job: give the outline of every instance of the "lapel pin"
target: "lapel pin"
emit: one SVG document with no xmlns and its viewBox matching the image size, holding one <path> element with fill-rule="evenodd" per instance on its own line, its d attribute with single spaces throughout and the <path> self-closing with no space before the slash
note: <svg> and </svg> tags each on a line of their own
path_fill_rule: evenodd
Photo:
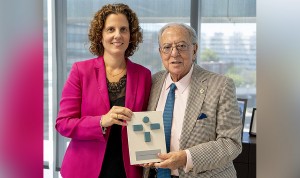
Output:
<svg viewBox="0 0 300 178">
<path fill-rule="evenodd" d="M 202 88 L 200 90 L 201 95 L 202 94 L 203 94 L 205 90 Z"/>
</svg>

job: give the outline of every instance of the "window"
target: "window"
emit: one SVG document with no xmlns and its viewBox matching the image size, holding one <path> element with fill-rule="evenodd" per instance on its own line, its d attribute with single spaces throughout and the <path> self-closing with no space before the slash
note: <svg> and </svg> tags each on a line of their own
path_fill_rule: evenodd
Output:
<svg viewBox="0 0 300 178">
<path fill-rule="evenodd" d="M 198 33 L 199 40 L 199 46 L 197 62 L 200 66 L 218 73 L 227 75 L 234 79 L 237 89 L 237 97 L 248 99 L 245 126 L 245 131 L 249 130 L 250 120 L 252 108 L 256 106 L 256 24 L 255 20 L 256 14 L 256 0 L 238 0 L 240 1 L 228 0 L 216 1 L 210 0 L 192 1 L 170 0 L 137 1 L 133 0 L 117 1 L 127 4 L 137 13 L 143 33 L 143 42 L 135 53 L 130 59 L 135 62 L 141 64 L 150 69 L 153 74 L 158 71 L 164 69 L 159 54 L 157 37 L 159 29 L 165 24 L 169 22 L 180 22 L 192 25 Z M 88 37 L 89 24 L 95 12 L 99 10 L 104 4 L 116 2 L 109 0 L 105 1 L 89 0 L 72 0 L 58 1 L 44 0 L 44 117 L 44 156 L 45 168 L 49 168 L 45 173 L 45 177 L 59 177 L 58 173 L 69 139 L 63 137 L 58 134 L 54 127 L 62 89 L 71 67 L 74 62 L 89 59 L 94 57 L 88 50 L 89 46 Z"/>
<path fill-rule="evenodd" d="M 201 23 L 201 30 L 200 57 L 198 57 L 198 62 L 203 68 L 228 76 L 233 79 L 236 86 L 237 97 L 248 99 L 248 100 L 244 131 L 249 131 L 251 112 L 252 114 L 252 108 L 256 106 L 256 23 Z"/>
<path fill-rule="evenodd" d="M 244 131 L 247 132 L 249 131 L 252 108 L 256 106 L 256 0 L 243 0 L 237 1 L 231 0 L 221 1 L 201 0 L 200 7 L 200 35 L 198 35 L 200 43 L 200 52 L 197 59 L 198 64 L 204 68 L 230 77 L 234 80 L 236 87 L 237 97 L 247 99 L 247 107 Z"/>
<path fill-rule="evenodd" d="M 158 51 L 158 43 L 157 38 L 158 30 L 167 22 L 175 21 L 178 22 L 189 23 L 190 19 L 190 3 L 178 0 L 174 1 L 170 0 L 166 1 L 161 1 L 157 0 L 149 2 L 145 1 L 123 0 L 125 1 L 118 1 L 128 5 L 136 12 L 139 18 L 141 28 L 143 29 L 143 43 L 139 45 L 139 49 L 130 59 L 135 62 L 143 65 L 150 69 L 154 73 L 162 69 L 163 68 Z M 66 43 L 62 42 L 61 46 L 64 52 L 62 52 L 60 60 L 58 61 L 61 73 L 57 73 L 58 77 L 58 100 L 59 102 L 61 90 L 66 79 L 74 62 L 89 59 L 95 57 L 89 51 L 88 35 L 89 25 L 94 13 L 100 9 L 101 7 L 109 2 L 98 1 L 94 0 L 87 1 L 77 0 L 70 0 L 61 4 L 66 7 L 62 9 L 62 21 L 67 22 L 60 27 L 62 32 L 60 40 L 65 40 Z M 70 140 L 59 135 L 58 136 L 58 151 L 56 161 L 57 159 L 57 169 L 61 165 L 64 153 L 69 141 Z M 168 11 L 163 10 L 168 7 Z"/>
</svg>

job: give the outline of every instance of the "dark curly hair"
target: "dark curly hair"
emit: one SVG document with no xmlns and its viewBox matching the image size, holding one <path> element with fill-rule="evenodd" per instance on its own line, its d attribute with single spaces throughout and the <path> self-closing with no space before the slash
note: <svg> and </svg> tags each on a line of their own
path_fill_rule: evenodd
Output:
<svg viewBox="0 0 300 178">
<path fill-rule="evenodd" d="M 90 45 L 89 49 L 91 53 L 97 56 L 103 56 L 104 52 L 104 48 L 102 42 L 101 44 L 102 38 L 102 32 L 105 25 L 105 22 L 107 18 L 110 14 L 121 14 L 125 15 L 129 23 L 130 37 L 129 45 L 125 52 L 125 57 L 128 57 L 133 55 L 138 46 L 142 41 L 142 36 L 141 27 L 139 26 L 139 22 L 136 13 L 130 9 L 127 5 L 120 3 L 116 4 L 108 4 L 103 6 L 100 10 L 96 12 L 91 22 L 88 36 L 90 41 Z"/>
</svg>

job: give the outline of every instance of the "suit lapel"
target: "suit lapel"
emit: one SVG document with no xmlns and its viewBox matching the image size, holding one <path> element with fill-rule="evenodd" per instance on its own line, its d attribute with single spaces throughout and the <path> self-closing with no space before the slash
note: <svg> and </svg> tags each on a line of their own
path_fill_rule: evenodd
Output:
<svg viewBox="0 0 300 178">
<path fill-rule="evenodd" d="M 163 71 L 163 72 L 156 74 L 158 75 L 154 77 L 156 78 L 153 78 L 151 91 L 149 100 L 148 105 L 148 111 L 155 111 L 156 108 L 158 103 L 162 88 L 167 74 L 167 71 Z"/>
<path fill-rule="evenodd" d="M 100 97 L 102 100 L 103 105 L 108 112 L 110 110 L 108 92 L 106 80 L 105 66 L 104 62 L 103 57 L 100 57 L 95 60 L 95 74 L 97 81 L 98 85 L 98 89 Z"/>
<path fill-rule="evenodd" d="M 137 70 L 134 69 L 134 66 L 132 62 L 128 59 L 127 60 L 127 74 L 126 85 L 125 106 L 130 109 L 133 110 L 134 108 L 135 100 L 137 93 L 138 84 L 139 80 L 139 76 Z"/>
<path fill-rule="evenodd" d="M 194 65 L 194 67 L 191 80 L 191 85 L 188 98 L 185 114 L 180 139 L 180 149 L 185 149 L 185 146 L 192 130 L 196 123 L 197 119 L 198 116 L 201 110 L 202 105 L 206 94 L 207 88 L 206 71 L 201 68 L 197 65 Z"/>
<path fill-rule="evenodd" d="M 180 149 L 184 149 L 190 134 L 197 120 L 197 118 L 201 110 L 202 105 L 206 94 L 207 88 L 207 74 L 206 70 L 203 69 L 197 65 L 194 65 L 194 67 L 191 82 L 191 86 L 187 103 L 184 119 L 182 128 L 182 132 L 180 138 Z M 159 73 L 153 79 L 152 83 L 152 87 L 148 107 L 148 111 L 153 111 L 156 109 L 164 82 L 167 74 L 167 70 L 163 72 Z"/>
</svg>

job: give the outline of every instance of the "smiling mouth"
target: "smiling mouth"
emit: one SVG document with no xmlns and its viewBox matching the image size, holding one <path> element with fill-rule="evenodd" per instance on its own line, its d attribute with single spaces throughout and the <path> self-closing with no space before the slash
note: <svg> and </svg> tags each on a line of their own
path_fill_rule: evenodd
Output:
<svg viewBox="0 0 300 178">
<path fill-rule="evenodd" d="M 171 64 L 181 64 L 183 62 L 178 61 L 175 61 L 171 62 Z"/>
<path fill-rule="evenodd" d="M 116 46 L 120 46 L 124 44 L 125 43 L 119 42 L 112 42 L 111 44 L 115 45 Z"/>
</svg>

